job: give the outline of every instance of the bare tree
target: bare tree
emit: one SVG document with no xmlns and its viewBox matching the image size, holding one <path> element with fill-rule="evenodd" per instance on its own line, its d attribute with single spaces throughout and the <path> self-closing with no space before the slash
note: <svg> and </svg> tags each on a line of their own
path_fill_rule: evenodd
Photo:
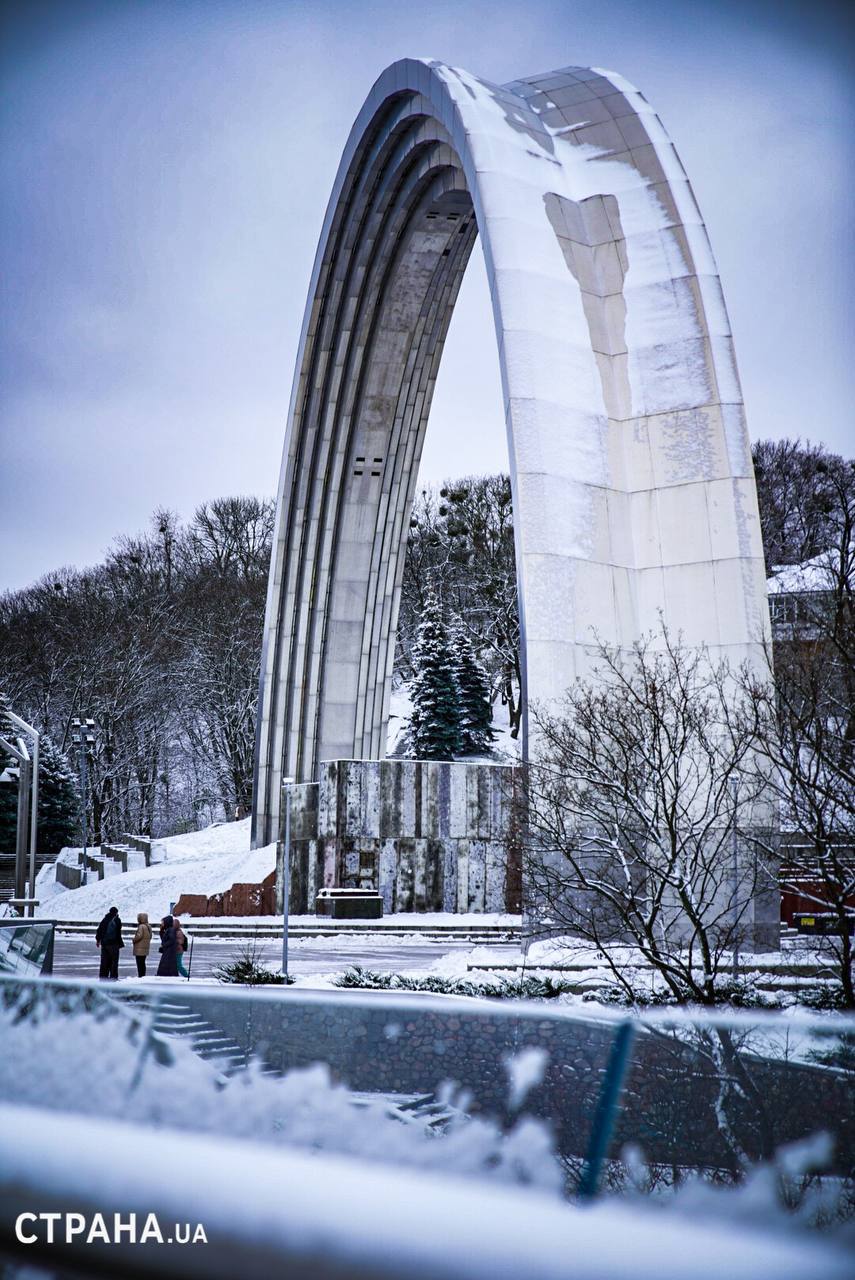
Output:
<svg viewBox="0 0 855 1280">
<path fill-rule="evenodd" d="M 233 577 L 246 581 L 254 581 L 260 576 L 266 579 L 269 563 L 275 511 L 274 502 L 252 496 L 235 496 L 204 503 L 198 507 L 188 528 L 184 542 L 185 556 L 189 558 L 196 569 L 206 568 L 219 577 Z"/>
<path fill-rule="evenodd" d="M 831 458 L 824 472 L 824 549 L 805 563 L 778 577 L 772 599 L 775 684 L 761 693 L 764 722 L 760 743 L 772 767 L 769 777 L 777 792 L 783 829 L 792 834 L 782 869 L 782 885 L 814 905 L 818 914 L 829 917 L 832 932 L 825 942 L 834 957 L 847 1006 L 855 1007 L 852 940 L 849 933 L 855 911 L 855 463 Z"/>
<path fill-rule="evenodd" d="M 84 571 L 63 569 L 27 589 L 0 597 L 0 672 L 5 686 L 38 726 L 67 750 L 72 717 L 83 715 L 96 721 L 96 741 L 90 762 L 89 825 L 96 842 L 130 829 L 156 833 L 234 814 L 249 799 L 263 616 L 273 517 L 272 502 L 239 497 L 203 504 L 187 527 L 171 511 L 157 510 L 146 534 L 118 539 L 103 564 Z"/>
<path fill-rule="evenodd" d="M 734 949 L 750 937 L 757 894 L 770 895 L 761 857 L 772 852 L 765 798 L 766 777 L 756 754 L 756 710 L 751 689 L 743 690 L 726 664 L 714 662 L 705 651 L 685 649 L 664 631 L 625 654 L 601 645 L 596 679 L 578 681 L 558 710 L 535 709 L 535 755 L 528 768 L 524 795 L 528 880 L 535 919 L 540 928 L 580 937 L 602 948 L 616 980 L 631 996 L 633 983 L 608 947 L 616 943 L 630 943 L 659 973 L 676 999 L 715 1003 L 724 964 L 730 965 Z"/>
<path fill-rule="evenodd" d="M 823 552 L 834 543 L 834 513 L 837 506 L 835 475 L 844 464 L 840 456 L 829 453 L 822 444 L 785 439 L 778 441 L 759 441 L 753 447 L 752 453 L 757 486 L 763 542 L 768 573 L 778 566 L 802 563 Z"/>
<path fill-rule="evenodd" d="M 199 506 L 187 530 L 183 550 L 186 583 L 182 602 L 180 657 L 177 664 L 179 701 L 188 744 L 209 762 L 213 797 L 229 816 L 248 811 L 251 797 L 260 651 L 274 513 L 273 503 L 250 497 L 234 497 Z"/>
</svg>

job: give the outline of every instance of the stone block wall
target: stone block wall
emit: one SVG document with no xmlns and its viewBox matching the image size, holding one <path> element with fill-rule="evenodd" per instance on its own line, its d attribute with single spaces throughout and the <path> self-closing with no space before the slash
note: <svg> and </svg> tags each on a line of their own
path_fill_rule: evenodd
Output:
<svg viewBox="0 0 855 1280">
<path fill-rule="evenodd" d="M 109 858 L 120 864 L 122 872 L 128 872 L 128 848 L 118 845 L 102 844 L 100 847 L 100 853 L 102 858 Z"/>
<path fill-rule="evenodd" d="M 57 862 L 55 865 L 55 874 L 56 882 L 66 888 L 71 889 L 76 889 L 82 886 L 83 878 L 83 868 L 65 863 Z"/>
<path fill-rule="evenodd" d="M 275 872 L 271 872 L 261 883 L 237 882 L 225 891 L 210 895 L 198 894 L 182 894 L 176 903 L 173 912 L 176 916 L 205 917 L 274 915 L 276 908 Z"/>
<path fill-rule="evenodd" d="M 319 782 L 290 787 L 291 831 L 291 912 L 313 912 L 316 893 L 321 887 L 372 887 L 384 898 L 384 911 L 519 912 L 521 891 L 521 857 L 513 839 L 510 804 L 515 770 L 509 766 L 461 762 L 375 761 L 340 760 L 323 763 Z M 277 868 L 277 908 L 282 908 L 282 835 Z"/>
<path fill-rule="evenodd" d="M 543 1077 L 526 1096 L 524 1112 L 546 1121 L 561 1155 L 580 1157 L 590 1150 L 592 1124 L 601 1106 L 616 1035 L 622 1021 L 567 1011 L 566 1017 L 547 1008 L 514 1002 L 452 1001 L 390 993 L 381 999 L 361 992 L 291 990 L 287 997 L 190 988 L 180 999 L 271 1070 L 282 1073 L 324 1061 L 334 1077 L 352 1090 L 431 1095 L 450 1079 L 469 1094 L 471 1113 L 499 1117 L 508 1127 L 518 1116 L 509 1106 L 505 1061 L 527 1047 L 546 1052 Z M 826 1128 L 834 1134 L 833 1171 L 845 1175 L 852 1166 L 855 1147 L 851 1117 L 852 1071 L 845 1066 L 839 1037 L 828 1034 L 827 1049 L 841 1055 L 838 1068 L 794 1060 L 786 1049 L 788 1037 L 784 1021 L 758 1011 L 752 1024 L 764 1046 L 759 1053 L 755 1034 L 736 1038 L 731 1059 L 716 1059 L 703 1049 L 711 1029 L 707 1018 L 675 1015 L 672 1022 L 641 1023 L 633 1039 L 610 1152 L 630 1143 L 641 1145 L 649 1162 L 736 1173 L 746 1152 L 753 1161 L 767 1159 L 769 1151 Z M 762 1112 L 739 1092 L 734 1063 L 750 1077 L 763 1103 Z M 728 1125 L 719 1123 L 725 1105 Z M 569 1164 L 571 1178 L 579 1162 Z"/>
</svg>

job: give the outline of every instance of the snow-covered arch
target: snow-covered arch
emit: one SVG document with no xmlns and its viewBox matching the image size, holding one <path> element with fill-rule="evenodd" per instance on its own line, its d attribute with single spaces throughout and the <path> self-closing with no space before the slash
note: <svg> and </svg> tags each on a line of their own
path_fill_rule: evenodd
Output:
<svg viewBox="0 0 855 1280">
<path fill-rule="evenodd" d="M 257 843 L 276 838 L 282 777 L 312 780 L 322 759 L 382 757 L 406 535 L 426 423 L 445 335 L 475 235 L 481 233 L 499 347 L 513 492 L 524 677 L 528 699 L 551 700 L 591 661 L 593 635 L 624 646 L 657 625 L 659 614 L 687 640 L 739 659 L 757 654 L 768 624 L 762 554 L 750 453 L 727 315 L 706 233 L 684 171 L 657 115 L 639 92 L 616 73 L 576 67 L 496 86 L 438 62 L 404 60 L 389 67 L 376 82 L 349 136 L 325 217 L 308 296 L 284 448 L 266 617 L 258 721 L 253 834 Z"/>
</svg>

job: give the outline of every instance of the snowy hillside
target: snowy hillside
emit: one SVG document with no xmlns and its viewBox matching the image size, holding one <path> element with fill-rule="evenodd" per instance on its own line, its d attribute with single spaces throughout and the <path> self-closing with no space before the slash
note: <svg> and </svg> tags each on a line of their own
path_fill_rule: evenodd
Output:
<svg viewBox="0 0 855 1280">
<path fill-rule="evenodd" d="M 153 866 L 110 876 L 101 881 L 94 878 L 85 886 L 71 891 L 56 884 L 53 864 L 44 866 L 37 879 L 37 895 L 40 900 L 40 914 L 66 920 L 97 920 L 114 904 L 124 921 L 133 921 L 139 911 L 147 912 L 151 919 L 163 917 L 183 893 L 201 893 L 209 895 L 226 890 L 237 882 L 258 883 L 275 868 L 275 843 L 254 851 L 250 850 L 250 819 L 239 822 L 214 826 L 199 831 L 158 841 L 156 851 L 159 862 Z"/>
<path fill-rule="evenodd" d="M 154 859 L 158 862 L 197 859 L 208 854 L 230 854 L 245 853 L 249 851 L 251 818 L 247 817 L 241 821 L 215 824 L 204 829 L 155 841 Z"/>
</svg>

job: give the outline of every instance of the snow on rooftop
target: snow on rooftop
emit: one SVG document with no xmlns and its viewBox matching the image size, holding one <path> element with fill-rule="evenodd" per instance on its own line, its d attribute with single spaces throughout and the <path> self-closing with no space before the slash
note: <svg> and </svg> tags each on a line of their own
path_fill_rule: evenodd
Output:
<svg viewBox="0 0 855 1280">
<path fill-rule="evenodd" d="M 806 594 L 832 590 L 837 570 L 836 563 L 839 553 L 835 551 L 825 551 L 814 557 L 799 564 L 779 566 L 773 566 L 773 571 L 767 582 L 769 594 Z"/>
</svg>

